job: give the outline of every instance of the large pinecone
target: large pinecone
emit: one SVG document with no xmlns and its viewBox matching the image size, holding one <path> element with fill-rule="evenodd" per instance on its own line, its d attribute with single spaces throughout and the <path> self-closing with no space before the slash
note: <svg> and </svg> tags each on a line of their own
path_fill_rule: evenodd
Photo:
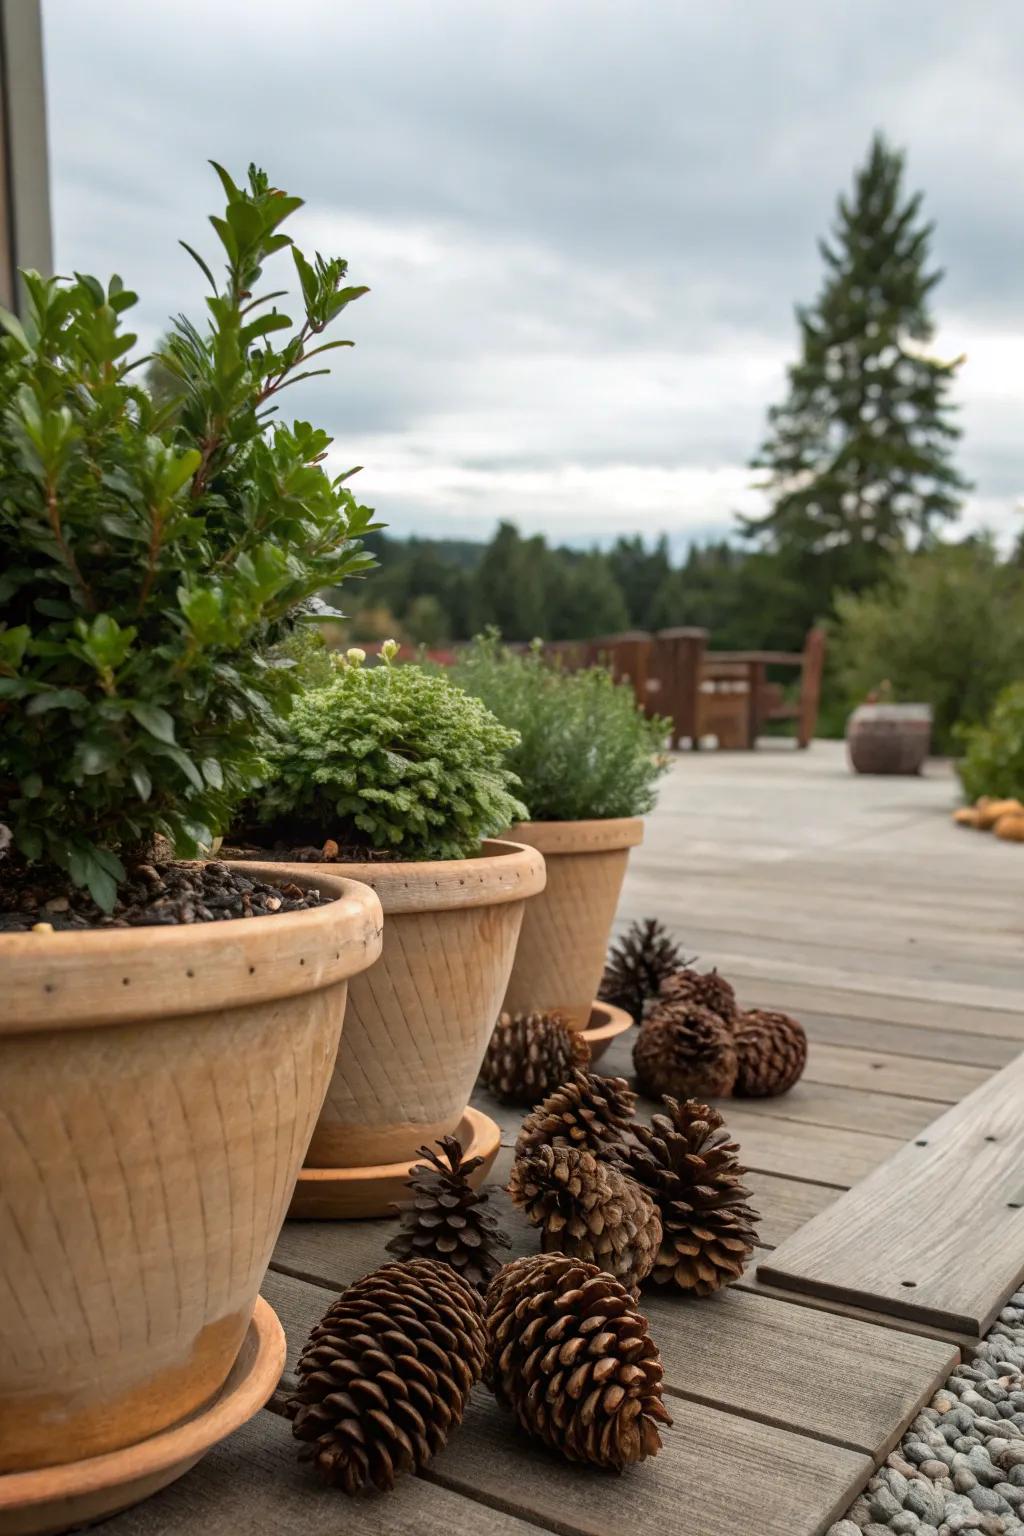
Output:
<svg viewBox="0 0 1024 1536">
<path fill-rule="evenodd" d="M 658 1000 L 657 1008 L 644 1023 L 634 1043 L 633 1061 L 641 1091 L 656 1099 L 667 1094 L 680 1098 L 699 1096 L 714 1098 L 731 1095 L 736 1078 L 738 1063 L 736 1045 L 731 1029 L 718 1014 L 684 997 L 677 1001 Z"/>
<path fill-rule="evenodd" d="M 714 1012 L 727 1024 L 734 1024 L 740 1013 L 734 988 L 716 969 L 703 973 L 686 966 L 663 979 L 657 998 L 648 1004 L 647 1016 L 657 1015 L 663 1003 L 693 1002 Z"/>
<path fill-rule="evenodd" d="M 667 1096 L 664 1101 L 668 1114 L 653 1115 L 651 1126 L 636 1125 L 637 1145 L 615 1149 L 615 1161 L 650 1193 L 660 1208 L 664 1238 L 651 1275 L 658 1284 L 673 1284 L 689 1294 L 705 1297 L 742 1275 L 756 1240 L 757 1213 L 747 1203 L 750 1192 L 741 1182 L 747 1171 L 738 1163 L 738 1149 L 718 1112 L 693 1099 L 681 1105 Z"/>
<path fill-rule="evenodd" d="M 590 1059 L 590 1047 L 581 1032 L 569 1029 L 562 1015 L 557 1013 L 529 1012 L 511 1015 L 503 1013 L 494 1029 L 481 1070 L 481 1080 L 500 1101 L 512 1104 L 533 1104 L 570 1078 L 575 1068 L 586 1068 Z"/>
<path fill-rule="evenodd" d="M 755 1009 L 742 1013 L 738 1021 L 735 1036 L 739 1062 L 734 1092 L 741 1097 L 761 1097 L 781 1095 L 791 1089 L 802 1075 L 807 1060 L 807 1040 L 803 1027 L 796 1020 L 781 1012 Z"/>
<path fill-rule="evenodd" d="M 326 1479 L 351 1495 L 372 1484 L 383 1491 L 392 1488 L 397 1474 L 419 1471 L 446 1443 L 450 1431 L 460 1423 L 472 1386 L 481 1379 L 487 1344 L 481 1296 L 447 1265 L 428 1260 L 384 1265 L 350 1287 L 329 1309 L 312 1331 L 297 1366 L 301 1386 L 285 1405 L 296 1438 L 308 1442 L 299 1457 L 312 1461 Z"/>
<path fill-rule="evenodd" d="M 568 1081 L 545 1098 L 523 1121 L 515 1146 L 517 1156 L 541 1145 L 581 1147 L 598 1155 L 611 1143 L 621 1141 L 628 1132 L 635 1112 L 636 1096 L 624 1078 L 606 1078 L 577 1069 Z"/>
<path fill-rule="evenodd" d="M 662 1238 L 661 1221 L 652 1198 L 622 1171 L 598 1160 L 591 1153 L 573 1148 L 542 1146 L 514 1161 L 507 1189 L 511 1199 L 540 1231 L 543 1252 L 561 1252 L 596 1264 L 635 1291 L 652 1269 Z"/>
<path fill-rule="evenodd" d="M 593 1265 L 561 1254 L 522 1257 L 505 1266 L 491 1283 L 486 1298 L 490 1377 L 498 1400 L 511 1407 L 521 1427 L 570 1461 L 588 1463 L 617 1471 L 656 1454 L 662 1445 L 657 1426 L 672 1424 L 662 1401 L 662 1364 L 646 1320 L 620 1283 Z"/>
<path fill-rule="evenodd" d="M 467 1177 L 483 1164 L 482 1157 L 463 1160 L 461 1143 L 452 1135 L 438 1140 L 441 1156 L 424 1146 L 418 1152 L 427 1161 L 414 1167 L 408 1185 L 415 1198 L 397 1207 L 402 1214 L 402 1229 L 385 1246 L 401 1259 L 428 1258 L 449 1264 L 477 1289 L 483 1291 L 502 1263 L 495 1250 L 510 1247 L 510 1239 L 500 1227 L 496 1217 L 486 1209 L 490 1195 L 486 1189 L 474 1190 Z"/>
<path fill-rule="evenodd" d="M 678 947 L 660 921 L 651 918 L 632 924 L 625 936 L 611 946 L 599 991 L 600 998 L 629 1012 L 636 1023 L 641 1020 L 645 1003 L 657 994 L 663 980 L 686 964 Z"/>
</svg>

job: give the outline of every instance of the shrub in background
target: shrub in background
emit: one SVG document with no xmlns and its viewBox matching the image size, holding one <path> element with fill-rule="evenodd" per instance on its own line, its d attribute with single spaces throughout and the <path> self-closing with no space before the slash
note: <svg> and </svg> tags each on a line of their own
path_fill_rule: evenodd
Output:
<svg viewBox="0 0 1024 1536">
<path fill-rule="evenodd" d="M 972 802 L 984 794 L 999 799 L 1024 799 L 1024 681 L 1017 681 L 999 694 L 987 724 L 967 727 L 960 733 L 965 747 L 964 756 L 957 766 L 966 798 Z"/>
<path fill-rule="evenodd" d="M 505 761 L 518 742 L 517 733 L 504 727 L 479 700 L 467 694 L 447 676 L 412 665 L 394 666 L 397 645 L 387 641 L 381 651 L 382 665 L 364 666 L 364 654 L 355 648 L 333 662 L 337 674 L 327 685 L 313 686 L 297 700 L 278 740 L 268 749 L 269 779 L 254 808 L 256 818 L 276 836 L 300 843 L 333 838 L 344 852 L 362 847 L 387 852 L 402 860 L 445 859 L 472 856 L 483 837 L 496 835 L 527 814 L 514 792 L 518 782 Z"/>
<path fill-rule="evenodd" d="M 508 763 L 520 781 L 532 820 L 573 820 L 638 816 L 654 808 L 656 781 L 669 765 L 664 750 L 669 721 L 644 716 L 628 683 L 617 684 L 603 667 L 571 672 L 546 662 L 536 648 L 521 654 L 502 646 L 496 632 L 478 637 L 450 671 L 456 682 L 478 698 L 521 739 L 509 750 Z"/>
<path fill-rule="evenodd" d="M 303 257 L 280 227 L 302 200 L 280 193 L 253 167 L 243 189 L 218 167 L 227 208 L 212 221 L 228 261 L 221 287 L 198 255 L 211 288 L 205 329 L 180 318 L 160 357 L 162 402 L 133 381 L 128 356 L 136 338 L 121 329 L 121 318 L 136 300 L 118 278 L 47 279 L 27 272 L 25 320 L 0 312 L 0 548 L 0 813 L 22 858 L 62 870 L 109 911 L 128 855 L 145 851 L 163 833 L 180 855 L 194 855 L 222 827 L 259 770 L 256 742 L 262 725 L 284 706 L 291 686 L 289 669 L 269 666 L 263 651 L 274 630 L 303 600 L 372 563 L 354 538 L 371 527 L 371 515 L 321 463 L 332 439 L 303 421 L 267 423 L 282 389 L 313 371 L 310 361 L 341 342 L 317 342 L 322 332 L 364 288 L 346 286 L 344 260 Z M 290 246 L 300 287 L 302 317 L 297 325 L 271 304 L 281 294 L 256 292 L 266 259 Z"/>
<path fill-rule="evenodd" d="M 933 742 L 937 751 L 957 749 L 956 725 L 983 722 L 1000 690 L 1024 672 L 1024 571 L 1019 565 L 1001 562 L 991 543 L 981 540 L 954 546 L 941 546 L 901 557 L 890 581 L 859 596 L 841 595 L 836 602 L 838 621 L 833 630 L 831 668 L 850 708 L 888 678 L 896 701 L 930 703 L 934 714 Z"/>
</svg>

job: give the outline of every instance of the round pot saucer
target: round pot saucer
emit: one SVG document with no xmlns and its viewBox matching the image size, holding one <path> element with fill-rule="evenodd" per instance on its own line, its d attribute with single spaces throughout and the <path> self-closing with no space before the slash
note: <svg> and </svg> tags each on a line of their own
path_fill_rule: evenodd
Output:
<svg viewBox="0 0 1024 1536">
<path fill-rule="evenodd" d="M 592 1007 L 588 1025 L 581 1033 L 588 1042 L 591 1050 L 591 1066 L 601 1058 L 613 1040 L 633 1026 L 632 1016 L 625 1010 L 603 1001 L 595 1000 Z"/>
<path fill-rule="evenodd" d="M 112 1452 L 74 1462 L 0 1475 L 0 1531 L 5 1536 L 47 1536 L 105 1518 L 154 1494 L 187 1472 L 205 1453 L 256 1414 L 271 1396 L 285 1366 L 286 1348 L 284 1332 L 275 1311 L 260 1296 L 235 1363 L 218 1395 L 192 1416 L 140 1442 Z"/>
<path fill-rule="evenodd" d="M 302 1167 L 288 1213 L 289 1219 L 350 1219 L 393 1215 L 392 1205 L 409 1197 L 407 1182 L 414 1166 L 423 1160 L 418 1154 L 406 1162 L 341 1168 Z M 501 1138 L 501 1129 L 495 1121 L 475 1108 L 467 1107 L 455 1132 L 466 1158 L 480 1156 L 484 1162 L 470 1177 L 470 1183 L 476 1188 L 484 1181 L 496 1157 Z"/>
</svg>

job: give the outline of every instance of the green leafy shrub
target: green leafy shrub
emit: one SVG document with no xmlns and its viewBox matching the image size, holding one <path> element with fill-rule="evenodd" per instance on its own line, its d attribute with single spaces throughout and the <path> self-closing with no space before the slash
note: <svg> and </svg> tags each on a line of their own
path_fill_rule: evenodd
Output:
<svg viewBox="0 0 1024 1536">
<path fill-rule="evenodd" d="M 381 651 L 383 665 L 363 666 L 364 652 L 354 649 L 335 662 L 336 678 L 325 686 L 313 686 L 297 700 L 280 738 L 270 747 L 268 785 L 255 806 L 257 820 L 295 841 L 334 839 L 343 850 L 361 847 L 385 851 L 405 860 L 446 859 L 472 856 L 482 837 L 497 835 L 527 813 L 513 791 L 518 783 L 505 761 L 518 742 L 516 733 L 500 724 L 479 700 L 468 695 L 448 677 L 413 665 L 393 666 L 397 645 L 387 641 Z"/>
<path fill-rule="evenodd" d="M 317 342 L 322 332 L 365 288 L 346 286 L 344 260 L 303 257 L 280 227 L 302 201 L 279 192 L 253 167 L 243 189 L 218 167 L 227 202 L 223 216 L 210 219 L 228 259 L 222 287 L 194 251 L 212 289 L 204 329 L 181 317 L 156 360 L 162 387 L 154 396 L 136 382 L 128 356 L 137 338 L 121 329 L 135 296 L 114 276 L 105 288 L 95 278 L 51 279 L 25 273 L 25 321 L 0 311 L 0 816 L 24 859 L 63 870 L 109 911 L 124 870 L 122 855 L 145 851 L 161 833 L 181 855 L 194 855 L 222 827 L 259 772 L 259 730 L 285 706 L 293 685 L 289 668 L 269 665 L 266 652 L 282 622 L 312 595 L 373 563 L 357 542 L 372 516 L 322 464 L 332 439 L 306 422 L 271 422 L 281 390 L 318 370 L 309 363 L 341 341 Z M 302 318 L 296 325 L 273 305 L 281 292 L 256 292 L 266 259 L 290 247 L 301 293 Z"/>
<path fill-rule="evenodd" d="M 1014 798 L 1024 800 L 1024 680 L 1007 686 L 999 695 L 987 724 L 968 727 L 961 732 L 965 747 L 964 756 L 957 765 L 965 795 L 971 802 L 985 794 L 999 799 Z"/>
<path fill-rule="evenodd" d="M 669 721 L 645 718 L 628 683 L 617 684 L 603 667 L 571 672 L 547 663 L 536 648 L 521 654 L 502 646 L 495 632 L 477 638 L 450 672 L 456 681 L 479 699 L 521 739 L 508 753 L 508 763 L 519 778 L 533 820 L 573 820 L 641 815 L 654 807 L 656 780 L 669 764 L 663 748 Z"/>
<path fill-rule="evenodd" d="M 929 702 L 934 712 L 934 743 L 938 751 L 955 751 L 957 724 L 978 724 L 986 718 L 999 691 L 1024 672 L 1024 569 L 1002 561 L 986 541 L 954 546 L 941 546 L 901 557 L 890 581 L 859 596 L 841 595 L 836 602 L 838 621 L 833 633 L 830 671 L 849 709 L 888 679 L 898 702 Z"/>
</svg>

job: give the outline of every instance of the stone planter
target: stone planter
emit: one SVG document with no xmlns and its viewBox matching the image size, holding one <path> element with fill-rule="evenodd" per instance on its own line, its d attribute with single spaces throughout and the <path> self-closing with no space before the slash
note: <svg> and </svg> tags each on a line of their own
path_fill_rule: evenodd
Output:
<svg viewBox="0 0 1024 1536">
<path fill-rule="evenodd" d="M 502 841 L 487 841 L 475 858 L 430 862 L 271 866 L 290 875 L 340 873 L 366 882 L 378 895 L 386 918 L 381 959 L 350 986 L 344 1042 L 308 1152 L 292 1214 L 385 1214 L 394 1192 L 376 1201 L 361 1188 L 363 1170 L 381 1192 L 398 1167 L 415 1160 L 418 1147 L 459 1129 L 500 1008 L 528 900 L 544 888 L 544 860 L 533 849 Z M 338 1179 L 314 1179 L 314 1170 L 331 1170 Z M 360 1171 L 346 1180 L 342 1170 Z"/>
<path fill-rule="evenodd" d="M 865 774 L 908 775 L 920 773 L 928 755 L 931 737 L 932 711 L 927 704 L 879 704 L 866 703 L 853 711 L 847 724 L 846 737 L 849 760 L 854 772 Z"/>
<path fill-rule="evenodd" d="M 45 1503 L 31 1471 L 38 1468 L 71 1499 L 80 1483 L 74 1466 L 91 1468 L 82 1485 L 113 1486 L 105 1512 L 142 1495 L 118 1490 L 112 1454 L 120 1449 L 137 1470 L 141 1446 L 217 1401 L 252 1326 L 257 1294 L 335 1063 L 349 979 L 375 960 L 381 948 L 381 903 L 365 885 L 317 877 L 314 883 L 336 899 L 307 911 L 223 923 L 0 937 L 3 997 L 0 1009 L 0 1469 L 0 1506 L 9 1520 L 13 1482 Z M 276 1321 L 256 1329 L 258 1352 L 273 1359 L 282 1342 Z M 258 1409 L 251 1386 L 233 1395 L 235 1423 Z M 192 1462 L 219 1434 L 198 1446 L 194 1430 L 181 1440 Z M 170 1479 L 181 1471 L 172 1449 L 155 1457 Z M 273 880 L 275 871 L 247 864 L 245 870 Z M 275 1383 L 247 1371 L 269 1394 Z"/>
<path fill-rule="evenodd" d="M 503 1007 L 509 1011 L 538 1009 L 562 1011 L 572 1028 L 587 1028 L 605 963 L 607 947 L 631 848 L 642 842 L 644 827 L 642 817 L 566 822 L 529 822 L 512 827 L 508 835 L 541 851 L 547 866 L 547 889 L 527 910 Z"/>
</svg>

